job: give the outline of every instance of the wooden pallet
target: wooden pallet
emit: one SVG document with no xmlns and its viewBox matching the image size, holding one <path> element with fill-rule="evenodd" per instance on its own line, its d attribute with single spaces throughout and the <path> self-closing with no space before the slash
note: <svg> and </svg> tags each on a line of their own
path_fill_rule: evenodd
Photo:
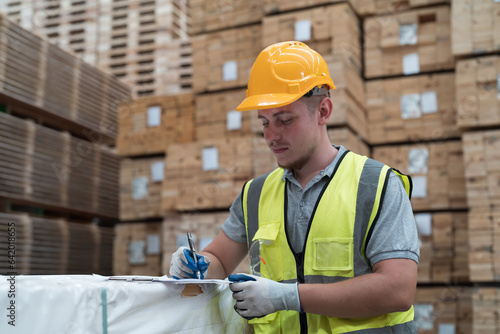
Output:
<svg viewBox="0 0 500 334">
<path fill-rule="evenodd" d="M 498 17 L 500 10 L 500 4 L 494 1 L 477 1 L 455 0 L 452 7 L 452 51 L 455 56 L 475 55 L 500 51 L 500 35 L 498 32 L 500 25 L 500 21 Z"/>
<path fill-rule="evenodd" d="M 162 225 L 162 250 L 163 254 L 162 265 L 163 274 L 168 274 L 171 260 L 171 255 L 181 246 L 187 246 L 187 240 L 186 233 L 191 232 L 195 241 L 195 247 L 197 251 L 202 251 L 207 244 L 220 232 L 223 223 L 229 215 L 229 211 L 218 211 L 207 213 L 189 213 L 170 215 L 166 216 Z M 234 271 L 234 273 L 249 273 L 249 261 L 247 256 Z"/>
<path fill-rule="evenodd" d="M 251 1 L 231 0 L 227 1 L 213 0 L 206 1 L 204 0 L 192 0 L 190 3 L 191 25 L 190 34 L 193 35 L 209 32 L 216 30 L 232 28 L 244 25 L 261 22 L 264 12 L 262 8 L 262 1 Z"/>
<path fill-rule="evenodd" d="M 413 209 L 417 211 L 463 209 L 467 208 L 462 144 L 459 139 L 445 142 L 432 142 L 419 144 L 373 147 L 373 158 L 401 171 L 402 173 L 409 174 L 413 180 L 413 193 L 411 201 Z"/>
<path fill-rule="evenodd" d="M 167 156 L 165 164 L 165 178 L 163 183 L 162 200 L 162 207 L 165 212 L 172 211 L 187 211 L 209 209 L 228 209 L 247 180 L 256 176 L 254 170 L 258 170 L 254 165 L 254 147 L 258 148 L 260 153 L 264 152 L 263 147 L 263 138 L 250 136 L 207 140 L 200 142 L 170 145 L 167 149 Z M 274 161 L 274 165 L 265 167 L 258 167 L 259 171 L 265 169 L 270 172 L 276 166 Z M 273 159 L 259 159 L 259 163 L 267 163 Z M 259 138 L 260 142 L 254 142 L 252 138 Z M 267 154 L 271 157 L 271 153 L 267 148 Z"/>
<path fill-rule="evenodd" d="M 500 126 L 500 103 L 498 99 L 498 78 L 500 74 L 500 57 L 496 56 L 487 56 L 485 57 L 476 58 L 457 61 L 455 86 L 456 92 L 456 101 L 458 117 L 458 125 L 464 129 L 469 129 L 479 127 Z"/>
<path fill-rule="evenodd" d="M 451 52 L 451 39 L 450 6 L 439 6 L 426 9 L 411 10 L 407 12 L 371 17 L 364 20 L 364 38 L 365 42 L 364 49 L 364 73 L 366 78 L 374 78 L 399 75 L 406 75 L 443 70 L 449 70 L 454 68 L 455 64 L 454 58 Z"/>
<path fill-rule="evenodd" d="M 407 1 L 393 0 L 349 0 L 349 1 L 358 15 L 365 17 L 367 16 L 384 14 L 401 12 L 406 11 L 413 9 L 418 9 L 422 7 L 430 7 L 439 4 L 449 4 L 451 0 L 411 0 Z"/>
<path fill-rule="evenodd" d="M 367 111 L 370 134 L 370 144 L 377 145 L 391 143 L 428 140 L 440 140 L 460 137 L 460 132 L 457 123 L 456 109 L 454 104 L 455 98 L 454 82 L 456 77 L 453 73 L 444 73 L 440 74 L 425 75 L 379 80 L 371 80 L 366 83 L 366 95 Z"/>
<path fill-rule="evenodd" d="M 220 90 L 246 87 L 249 77 L 250 70 L 255 60 L 262 49 L 262 24 L 256 24 L 240 28 L 236 28 L 203 34 L 192 37 L 193 61 L 193 90 L 195 93 L 208 92 L 212 92 Z M 226 72 L 223 71 L 225 66 Z"/>
<path fill-rule="evenodd" d="M 195 114 L 194 97 L 192 94 L 181 94 L 172 96 L 148 96 L 135 99 L 127 102 L 121 103 L 118 110 L 119 126 L 119 133 L 117 143 L 117 154 L 124 156 L 128 156 L 154 154 L 165 154 L 168 144 L 187 142 L 193 141 L 195 128 L 194 121 Z"/>
<path fill-rule="evenodd" d="M 162 275 L 161 260 L 163 255 L 162 250 L 163 241 L 162 222 L 140 222 L 136 223 L 120 223 L 115 226 L 115 233 L 113 267 L 113 275 L 135 275 L 158 276 Z"/>
<path fill-rule="evenodd" d="M 469 132 L 463 134 L 463 143 L 467 198 L 469 209 L 469 239 L 471 252 L 469 257 L 471 276 L 472 281 L 486 282 L 491 281 L 500 282 L 500 206 L 500 193 L 498 189 L 498 182 L 500 174 L 498 151 L 500 144 L 500 131 L 496 130 L 481 132 Z"/>
<path fill-rule="evenodd" d="M 472 325 L 472 288 L 465 286 L 458 286 L 445 285 L 441 286 L 429 287 L 417 286 L 416 292 L 414 300 L 415 323 L 420 334 L 437 334 L 447 332 L 462 334 L 471 333 Z"/>
</svg>

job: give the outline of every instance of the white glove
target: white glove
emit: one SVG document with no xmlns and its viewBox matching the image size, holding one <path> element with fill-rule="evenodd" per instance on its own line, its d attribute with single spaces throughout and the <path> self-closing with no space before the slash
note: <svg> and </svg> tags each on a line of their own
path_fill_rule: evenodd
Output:
<svg viewBox="0 0 500 334">
<path fill-rule="evenodd" d="M 171 277 L 178 279 L 193 278 L 197 278 L 197 272 L 199 269 L 201 278 L 202 279 L 206 276 L 208 268 L 210 261 L 208 257 L 197 254 L 197 265 L 195 262 L 191 252 L 189 248 L 185 247 L 180 247 L 176 252 L 172 254 L 170 268 L 169 272 Z"/>
<path fill-rule="evenodd" d="M 235 308 L 236 312 L 241 316 L 247 319 L 251 319 L 257 317 L 261 317 L 280 310 L 291 310 L 300 311 L 300 302 L 298 292 L 298 288 L 296 283 L 282 283 L 258 276 L 242 274 L 228 276 L 229 280 L 235 282 L 230 284 L 230 288 L 233 293 L 233 299 L 236 299 Z"/>
</svg>

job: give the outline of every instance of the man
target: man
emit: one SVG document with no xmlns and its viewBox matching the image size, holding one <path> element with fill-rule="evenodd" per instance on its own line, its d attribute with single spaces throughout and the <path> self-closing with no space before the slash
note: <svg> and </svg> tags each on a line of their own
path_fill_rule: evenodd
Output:
<svg viewBox="0 0 500 334">
<path fill-rule="evenodd" d="M 332 113 L 333 103 L 329 96 L 329 89 L 335 89 L 324 58 L 301 42 L 286 42 L 272 45 L 263 50 L 252 67 L 246 98 L 236 109 L 241 111 L 257 109 L 266 142 L 275 155 L 280 168 L 248 182 L 232 205 L 229 218 L 224 222 L 221 232 L 199 256 L 197 268 L 187 250 L 181 249 L 173 254 L 170 274 L 176 278 L 193 277 L 193 271 L 198 269 L 209 278 L 226 278 L 248 253 L 253 275 L 230 275 L 235 310 L 253 324 L 255 332 L 270 333 L 417 333 L 413 320 L 413 300 L 416 287 L 417 265 L 419 254 L 417 233 L 409 198 L 411 187 L 410 178 L 378 162 L 347 151 L 344 147 L 331 145 L 326 125 Z"/>
</svg>

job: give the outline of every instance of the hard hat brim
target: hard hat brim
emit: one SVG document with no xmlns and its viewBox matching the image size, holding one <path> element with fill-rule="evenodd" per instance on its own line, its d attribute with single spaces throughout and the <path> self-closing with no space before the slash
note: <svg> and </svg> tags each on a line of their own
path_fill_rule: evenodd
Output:
<svg viewBox="0 0 500 334">
<path fill-rule="evenodd" d="M 254 95 L 246 98 L 237 106 L 236 111 L 242 111 L 276 108 L 287 105 L 299 99 L 302 96 L 295 94 L 264 94 L 260 95 Z"/>
</svg>

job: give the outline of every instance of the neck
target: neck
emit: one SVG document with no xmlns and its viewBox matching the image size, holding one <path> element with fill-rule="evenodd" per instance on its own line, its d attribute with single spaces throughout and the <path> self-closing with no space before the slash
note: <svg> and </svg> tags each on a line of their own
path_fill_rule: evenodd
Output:
<svg viewBox="0 0 500 334">
<path fill-rule="evenodd" d="M 294 176 L 303 188 L 304 189 L 311 179 L 315 177 L 320 171 L 325 169 L 335 158 L 338 152 L 338 151 L 330 142 L 326 147 L 321 149 L 317 149 L 315 154 L 313 154 L 307 164 L 302 167 L 303 168 L 293 170 Z"/>
</svg>

